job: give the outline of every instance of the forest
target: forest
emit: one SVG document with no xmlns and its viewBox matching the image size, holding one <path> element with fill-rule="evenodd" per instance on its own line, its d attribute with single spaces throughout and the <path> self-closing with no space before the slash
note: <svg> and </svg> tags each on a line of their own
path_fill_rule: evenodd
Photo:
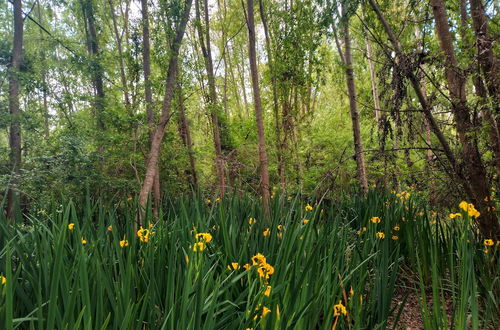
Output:
<svg viewBox="0 0 500 330">
<path fill-rule="evenodd" d="M 495 0 L 3 0 L 0 9 L 0 329 L 497 329 L 500 321 L 500 228 L 497 193 L 500 183 L 500 143 L 499 2 Z"/>
</svg>

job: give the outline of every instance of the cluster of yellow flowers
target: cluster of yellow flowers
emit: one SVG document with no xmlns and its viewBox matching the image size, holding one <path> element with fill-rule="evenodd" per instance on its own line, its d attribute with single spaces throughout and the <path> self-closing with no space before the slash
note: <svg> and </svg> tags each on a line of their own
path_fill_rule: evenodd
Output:
<svg viewBox="0 0 500 330">
<path fill-rule="evenodd" d="M 141 225 L 140 228 L 137 232 L 137 236 L 139 237 L 140 241 L 145 243 L 149 242 L 150 232 L 150 230 L 148 229 L 144 229 Z"/>
<path fill-rule="evenodd" d="M 377 232 L 376 234 L 377 238 L 382 239 L 386 238 L 385 237 L 385 234 L 382 232 Z"/>
<path fill-rule="evenodd" d="M 256 223 L 256 219 L 254 218 L 249 218 L 248 221 L 249 225 L 254 225 L 252 224 Z"/>
<path fill-rule="evenodd" d="M 309 204 L 308 203 L 305 207 L 305 210 L 308 211 L 312 211 L 313 209 L 313 207 Z"/>
<path fill-rule="evenodd" d="M 265 236 L 265 237 L 270 235 L 270 230 L 271 229 L 267 228 L 263 231 L 263 236 Z"/>
<path fill-rule="evenodd" d="M 483 243 L 485 247 L 492 246 L 495 244 L 494 240 L 492 239 L 485 239 Z"/>
<path fill-rule="evenodd" d="M 206 247 L 206 243 L 208 243 L 212 241 L 212 235 L 209 233 L 199 233 L 195 235 L 196 242 L 191 246 L 189 247 L 195 252 L 199 252 L 203 251 Z"/>
<path fill-rule="evenodd" d="M 396 193 L 396 197 L 400 198 L 400 199 L 403 203 L 404 201 L 409 199 L 410 197 L 410 193 L 406 192 L 407 191 L 403 191 L 400 193 Z"/>
<path fill-rule="evenodd" d="M 262 307 L 262 312 L 260 317 L 263 318 L 269 313 L 271 312 L 271 309 L 270 309 L 265 306 Z M 261 304 L 259 304 L 255 310 L 256 311 L 260 309 Z M 254 320 L 258 320 L 257 319 L 259 316 L 260 315 L 255 315 L 254 318 Z M 253 328 L 245 328 L 248 330 L 253 330 Z M 250 311 L 247 312 L 250 313 Z"/>
<path fill-rule="evenodd" d="M 342 314 L 343 315 L 347 315 L 347 310 L 345 306 L 343 305 L 341 301 L 339 301 L 339 303 L 335 305 L 334 306 L 333 308 L 334 312 L 334 316 L 338 317 L 339 316 Z"/>
<path fill-rule="evenodd" d="M 373 217 L 369 220 L 373 223 L 379 223 L 381 222 L 381 218 L 379 217 Z"/>
<path fill-rule="evenodd" d="M 259 253 L 251 258 L 252 264 L 252 266 L 256 266 L 259 277 L 264 279 L 265 281 L 269 280 L 270 275 L 274 274 L 274 268 L 272 265 L 268 264 L 265 256 L 260 253 Z"/>
<path fill-rule="evenodd" d="M 124 239 L 119 242 L 120 247 L 123 248 L 129 246 L 129 244 L 128 240 L 125 239 L 125 235 L 124 238 Z"/>
<path fill-rule="evenodd" d="M 473 217 L 476 218 L 480 216 L 480 212 L 476 210 L 474 205 L 471 203 L 467 203 L 466 201 L 462 201 L 459 205 L 460 208 L 468 213 L 469 217 Z"/>
</svg>

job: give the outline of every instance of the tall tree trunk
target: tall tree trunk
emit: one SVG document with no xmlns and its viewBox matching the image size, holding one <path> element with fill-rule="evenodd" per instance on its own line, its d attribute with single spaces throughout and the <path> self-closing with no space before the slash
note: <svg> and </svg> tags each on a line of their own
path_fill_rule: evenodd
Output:
<svg viewBox="0 0 500 330">
<path fill-rule="evenodd" d="M 118 29 L 118 24 L 116 16 L 114 7 L 113 0 L 109 0 L 110 9 L 113 25 L 113 29 L 117 45 L 119 60 L 120 74 L 122 86 L 125 105 L 130 115 L 131 107 L 126 74 L 125 70 L 125 66 L 123 58 L 123 50 L 122 37 L 123 33 L 120 33 Z"/>
<path fill-rule="evenodd" d="M 357 175 L 359 184 L 364 193 L 368 192 L 368 185 L 363 148 L 360 130 L 359 115 L 357 107 L 357 96 L 356 92 L 352 62 L 351 44 L 349 32 L 349 19 L 345 15 L 345 9 L 343 5 L 342 10 L 342 14 L 345 20 L 344 25 L 344 43 L 345 51 L 343 55 L 341 49 L 339 49 L 339 53 L 344 61 L 346 76 L 346 80 L 349 98 L 350 112 L 352 122 L 354 143 L 355 155 L 357 166 Z"/>
<path fill-rule="evenodd" d="M 192 188 L 198 194 L 198 183 L 196 171 L 195 160 L 189 124 L 186 116 L 183 96 L 181 87 L 179 89 L 179 130 L 182 141 L 188 152 L 189 162 L 190 166 L 187 172 L 189 178 L 189 182 Z"/>
<path fill-rule="evenodd" d="M 195 0 L 195 5 L 198 35 L 207 73 L 207 78 L 209 90 L 208 98 L 209 102 L 210 113 L 212 124 L 212 128 L 216 159 L 215 160 L 219 185 L 219 192 L 222 197 L 225 194 L 226 184 L 224 158 L 222 152 L 222 147 L 220 133 L 220 125 L 219 120 L 217 95 L 211 50 L 208 2 L 207 0 L 203 0 L 204 4 L 204 21 L 205 35 L 203 35 L 200 13 L 200 0 Z"/>
<path fill-rule="evenodd" d="M 153 101 L 150 77 L 151 72 L 150 51 L 149 21 L 149 16 L 147 0 L 141 0 L 142 20 L 143 46 L 142 54 L 143 60 L 144 81 L 146 110 L 148 122 L 150 143 L 152 143 L 154 135 L 155 117 L 153 111 Z M 160 177 L 158 164 L 156 164 L 155 174 L 153 184 L 153 214 L 156 220 L 158 218 L 158 211 L 161 198 L 160 181 Z"/>
<path fill-rule="evenodd" d="M 19 181 L 21 162 L 21 115 L 19 97 L 19 91 L 20 87 L 19 78 L 20 69 L 23 53 L 23 29 L 22 4 L 22 0 L 13 0 L 14 10 L 14 28 L 13 45 L 9 77 L 9 112 L 11 116 L 11 120 L 9 140 L 10 148 L 10 158 L 12 170 L 12 179 L 10 182 L 7 194 L 7 205 L 6 212 L 7 218 L 13 222 L 15 219 L 15 210 L 16 206 L 19 202 L 19 194 L 17 191 L 20 180 Z"/>
<path fill-rule="evenodd" d="M 39 29 L 40 42 L 44 44 L 40 49 L 41 74 L 42 82 L 42 95 L 43 109 L 44 131 L 45 139 L 48 140 L 50 134 L 49 121 L 50 116 L 48 106 L 48 90 L 46 61 L 46 57 L 45 44 L 43 40 L 44 33 L 42 29 Z M 40 24 L 43 24 L 43 20 L 42 15 L 41 6 L 39 1 L 37 1 L 37 17 Z"/>
<path fill-rule="evenodd" d="M 181 19 L 176 29 L 174 39 L 171 44 L 169 64 L 167 74 L 165 90 L 160 118 L 151 142 L 151 146 L 147 164 L 145 177 L 139 198 L 140 204 L 144 211 L 148 197 L 152 189 L 157 171 L 159 153 L 162 140 L 164 136 L 166 125 L 171 116 L 170 109 L 176 83 L 178 67 L 178 57 L 180 48 L 189 16 L 192 0 L 185 0 L 184 7 Z M 142 223 L 144 216 L 143 210 L 138 224 Z"/>
<path fill-rule="evenodd" d="M 461 143 L 462 153 L 464 160 L 464 167 L 473 192 L 471 198 L 474 204 L 479 206 L 481 213 L 479 224 L 483 233 L 489 236 L 500 234 L 498 221 L 494 212 L 490 211 L 491 204 L 488 200 L 490 196 L 490 184 L 488 180 L 486 171 L 480 155 L 477 143 L 471 135 L 473 134 L 473 125 L 470 119 L 470 109 L 468 108 L 465 88 L 466 80 L 462 74 L 456 59 L 452 42 L 452 37 L 443 0 L 431 0 L 437 35 L 440 45 L 441 50 L 445 57 L 445 73 L 451 100 L 452 109 L 454 114 L 458 136 Z"/>
<path fill-rule="evenodd" d="M 365 39 L 366 45 L 367 54 L 367 58 L 369 63 L 369 68 L 371 80 L 372 93 L 374 104 L 375 116 L 379 133 L 383 128 L 384 122 L 383 117 L 385 117 L 381 115 L 381 110 L 378 90 L 377 86 L 377 82 L 374 63 L 372 56 L 372 49 L 370 41 L 367 39 Z"/>
<path fill-rule="evenodd" d="M 493 40 L 490 38 L 489 31 L 488 21 L 485 14 L 485 10 L 481 0 L 469 0 L 473 25 L 476 38 L 477 54 L 478 62 L 485 79 L 488 92 L 490 96 L 492 105 L 490 110 L 484 109 L 483 113 L 485 118 L 489 125 L 489 133 L 493 151 L 495 155 L 495 164 L 497 173 L 500 173 L 500 129 L 499 125 L 500 119 L 498 115 L 499 111 L 499 97 L 498 86 L 500 83 L 498 68 L 498 60 L 493 51 Z M 483 85 L 481 76 L 478 74 L 475 85 L 479 96 L 483 98 L 486 97 L 484 91 L 484 86 L 477 85 Z M 498 178 L 496 183 L 500 182 L 500 178 Z"/>
<path fill-rule="evenodd" d="M 104 73 L 99 57 L 100 53 L 95 24 L 95 19 L 93 1 L 91 0 L 85 0 L 85 2 L 81 1 L 83 12 L 83 16 L 88 29 L 87 34 L 87 44 L 90 56 L 91 56 L 91 72 L 93 85 L 95 94 L 94 101 L 94 106 L 96 113 L 96 117 L 97 127 L 100 131 L 104 131 L 105 127 L 103 115 L 104 115 L 105 101 L 105 96 L 103 80 Z M 102 143 L 99 147 L 102 152 L 103 147 Z"/>
<path fill-rule="evenodd" d="M 264 29 L 265 40 L 267 56 L 271 74 L 271 80 L 273 100 L 273 110 L 275 118 L 275 125 L 276 143 L 278 166 L 278 174 L 280 185 L 280 189 L 281 193 L 284 193 L 286 188 L 285 165 L 283 155 L 283 145 L 281 139 L 281 133 L 278 98 L 276 78 L 275 67 L 271 46 L 271 42 L 267 23 L 267 19 L 265 9 L 262 0 L 259 0 L 259 6 L 261 19 Z"/>
<path fill-rule="evenodd" d="M 269 201 L 270 197 L 269 186 L 269 176 L 267 164 L 267 153 L 266 149 L 264 129 L 262 109 L 256 57 L 256 42 L 254 16 L 254 5 L 253 0 L 247 0 L 247 24 L 249 35 L 249 57 L 251 76 L 253 91 L 253 95 L 256 120 L 258 135 L 258 143 L 260 167 L 260 187 L 265 215 L 269 215 Z"/>
</svg>

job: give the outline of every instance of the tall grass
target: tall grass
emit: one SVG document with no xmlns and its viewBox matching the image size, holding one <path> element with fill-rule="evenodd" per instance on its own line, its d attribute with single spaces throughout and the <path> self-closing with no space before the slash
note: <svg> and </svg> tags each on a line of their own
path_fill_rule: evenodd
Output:
<svg viewBox="0 0 500 330">
<path fill-rule="evenodd" d="M 393 298 L 396 291 L 404 289 L 399 284 L 402 269 L 413 271 L 418 280 L 413 289 L 419 292 L 423 323 L 427 329 L 454 327 L 486 328 L 498 322 L 498 257 L 495 247 L 490 247 L 487 255 L 470 221 L 450 221 L 431 216 L 418 198 L 405 198 L 379 191 L 371 191 L 367 197 L 351 196 L 336 202 L 308 201 L 314 209 L 306 211 L 307 200 L 276 197 L 272 202 L 272 217 L 265 222 L 258 199 L 248 196 L 228 196 L 222 200 L 207 201 L 199 197 L 179 197 L 164 203 L 159 223 L 153 223 L 150 209 L 145 227 L 151 231 L 148 242 L 140 242 L 133 225 L 138 205 L 132 200 L 112 202 L 86 200 L 78 205 L 71 201 L 40 207 L 26 218 L 25 223 L 12 226 L 0 218 L 0 275 L 5 276 L 6 283 L 0 286 L 0 327 L 40 329 L 247 329 L 333 329 L 371 329 L 395 327 L 403 309 L 394 307 Z M 243 268 L 259 252 L 275 270 L 268 280 L 259 276 L 257 267 Z M 203 251 L 192 251 L 196 233 L 210 233 L 213 237 Z M 340 303 L 346 308 L 347 314 L 334 315 L 334 307 Z M 452 300 L 452 312 L 444 308 L 446 299 Z M 371 217 L 381 217 L 380 223 L 370 222 Z M 119 246 L 122 240 L 128 240 L 128 246 Z M 384 233 L 384 238 L 377 237 L 377 233 Z"/>
</svg>

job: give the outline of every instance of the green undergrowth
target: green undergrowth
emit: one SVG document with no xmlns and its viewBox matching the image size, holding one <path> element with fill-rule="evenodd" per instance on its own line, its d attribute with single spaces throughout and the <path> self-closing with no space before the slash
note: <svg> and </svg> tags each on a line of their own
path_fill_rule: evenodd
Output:
<svg viewBox="0 0 500 330">
<path fill-rule="evenodd" d="M 497 242 L 484 241 L 466 212 L 454 219 L 432 212 L 419 197 L 373 190 L 365 197 L 353 195 L 336 202 L 308 200 L 300 197 L 288 198 L 277 196 L 271 201 L 271 215 L 266 218 L 261 210 L 261 200 L 251 196 L 227 195 L 221 200 L 196 197 L 180 197 L 163 202 L 158 222 L 154 221 L 149 208 L 140 238 L 133 226 L 138 213 L 136 200 L 126 200 L 117 202 L 84 200 L 81 204 L 70 201 L 40 206 L 31 214 L 26 215 L 23 224 L 7 225 L 5 218 L 0 218 L 0 274 L 5 283 L 0 284 L 0 327 L 36 329 L 346 329 L 380 329 L 397 327 L 404 305 L 392 304 L 396 292 L 403 293 L 405 303 L 411 293 L 419 299 L 422 325 L 427 329 L 466 328 L 482 329 L 493 328 L 498 321 L 499 264 Z"/>
</svg>

